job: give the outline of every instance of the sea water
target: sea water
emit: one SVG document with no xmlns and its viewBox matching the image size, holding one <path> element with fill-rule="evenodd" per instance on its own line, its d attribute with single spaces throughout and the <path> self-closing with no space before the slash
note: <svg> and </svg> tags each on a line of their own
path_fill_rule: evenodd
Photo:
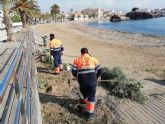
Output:
<svg viewBox="0 0 165 124">
<path fill-rule="evenodd" d="M 116 22 L 112 23 L 114 22 L 100 22 L 102 23 L 95 22 L 91 22 L 87 24 L 89 26 L 101 29 L 108 29 L 120 31 L 125 32 L 129 32 L 138 33 L 154 35 L 165 36 L 165 17 L 162 17 L 158 18 L 148 19 L 142 20 L 126 21 Z"/>
</svg>

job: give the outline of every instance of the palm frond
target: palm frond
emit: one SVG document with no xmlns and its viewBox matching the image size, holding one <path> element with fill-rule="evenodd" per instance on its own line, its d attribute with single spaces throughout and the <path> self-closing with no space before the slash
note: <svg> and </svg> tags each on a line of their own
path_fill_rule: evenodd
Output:
<svg viewBox="0 0 165 124">
<path fill-rule="evenodd" d="M 18 12 L 21 17 L 21 20 L 24 25 L 26 25 L 27 19 L 30 17 L 35 17 L 33 18 L 41 16 L 40 15 L 40 8 L 37 3 L 36 1 L 22 0 L 15 0 L 14 5 L 15 6 L 11 7 L 11 12 Z"/>
</svg>

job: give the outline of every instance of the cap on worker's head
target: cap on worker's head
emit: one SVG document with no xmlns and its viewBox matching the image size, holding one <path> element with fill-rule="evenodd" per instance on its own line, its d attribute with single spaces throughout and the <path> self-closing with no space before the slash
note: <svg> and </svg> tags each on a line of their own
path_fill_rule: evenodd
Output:
<svg viewBox="0 0 165 124">
<path fill-rule="evenodd" d="M 54 39 L 55 37 L 55 35 L 54 34 L 50 34 L 50 40 Z"/>
<path fill-rule="evenodd" d="M 82 48 L 81 50 L 81 54 L 87 54 L 88 53 L 88 49 L 86 48 Z"/>
</svg>

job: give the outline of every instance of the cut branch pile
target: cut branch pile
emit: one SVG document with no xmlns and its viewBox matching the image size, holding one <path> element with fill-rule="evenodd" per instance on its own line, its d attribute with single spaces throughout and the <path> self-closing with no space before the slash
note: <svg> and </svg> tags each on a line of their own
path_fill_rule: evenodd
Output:
<svg viewBox="0 0 165 124">
<path fill-rule="evenodd" d="M 120 68 L 116 67 L 111 70 L 107 68 L 103 68 L 103 72 L 101 76 L 101 80 L 111 80 L 109 82 L 105 81 L 105 82 L 103 81 L 104 87 L 108 89 L 109 91 L 110 89 L 110 94 L 121 98 L 128 98 L 134 101 L 136 101 L 140 103 L 144 103 L 146 99 L 145 95 L 144 94 L 141 90 L 143 87 L 142 83 L 133 79 L 131 79 L 127 78 L 125 74 L 124 74 Z"/>
<path fill-rule="evenodd" d="M 51 69 L 54 68 L 53 56 L 50 55 L 50 50 L 48 49 L 44 49 L 43 51 L 39 53 L 39 57 L 38 57 L 40 62 L 45 64 L 47 67 Z M 63 63 L 63 69 L 66 70 L 67 70 L 67 66 L 71 65 L 69 64 Z"/>
<path fill-rule="evenodd" d="M 50 50 L 49 49 L 45 49 L 41 52 L 40 52 L 38 56 L 40 57 L 38 57 L 40 62 L 45 64 L 46 65 L 50 68 L 54 68 L 52 67 L 54 66 L 52 56 L 50 54 Z"/>
</svg>

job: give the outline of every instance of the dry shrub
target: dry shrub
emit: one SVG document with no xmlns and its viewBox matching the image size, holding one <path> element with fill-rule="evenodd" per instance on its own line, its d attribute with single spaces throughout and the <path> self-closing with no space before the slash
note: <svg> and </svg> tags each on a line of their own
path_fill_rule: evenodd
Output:
<svg viewBox="0 0 165 124">
<path fill-rule="evenodd" d="M 54 65 L 52 57 L 50 54 L 50 49 L 45 49 L 41 52 L 43 53 L 40 53 L 39 57 L 40 55 L 39 59 L 40 57 L 40 62 L 45 64 L 46 65 L 51 69 L 54 68 Z M 66 70 L 67 70 L 67 66 L 70 64 L 63 63 L 63 69 Z"/>
<path fill-rule="evenodd" d="M 140 103 L 145 103 L 143 102 L 147 99 L 146 98 L 144 95 L 141 90 L 143 87 L 142 83 L 133 79 L 131 79 L 127 78 L 125 74 L 124 74 L 120 68 L 116 67 L 111 70 L 107 68 L 103 68 L 103 72 L 101 78 L 101 80 L 111 80 L 108 82 L 106 81 L 102 83 L 106 84 L 107 88 L 110 90 L 110 94 L 111 94 L 115 96 L 122 98 L 128 98 L 134 101 L 136 101 Z"/>
<path fill-rule="evenodd" d="M 48 67 L 53 68 L 54 65 L 53 62 L 52 58 L 50 54 L 50 50 L 48 49 L 44 49 L 39 55 L 39 59 L 41 63 L 43 63 L 48 66 Z"/>
</svg>

